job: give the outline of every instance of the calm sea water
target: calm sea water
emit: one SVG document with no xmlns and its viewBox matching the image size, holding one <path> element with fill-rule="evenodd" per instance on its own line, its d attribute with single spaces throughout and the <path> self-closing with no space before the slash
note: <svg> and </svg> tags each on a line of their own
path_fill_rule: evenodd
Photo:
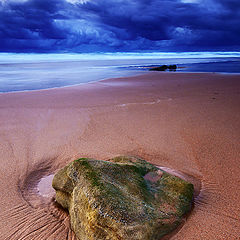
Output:
<svg viewBox="0 0 240 240">
<path fill-rule="evenodd" d="M 147 71 L 146 67 L 167 64 L 177 64 L 180 68 L 176 71 L 195 72 L 211 72 L 234 73 L 240 73 L 240 53 L 233 53 L 151 53 L 139 54 L 135 53 L 95 54 L 0 54 L 0 92 L 7 92 L 33 90 L 44 89 L 76 85 L 108 78 L 136 75 L 141 73 Z"/>
</svg>

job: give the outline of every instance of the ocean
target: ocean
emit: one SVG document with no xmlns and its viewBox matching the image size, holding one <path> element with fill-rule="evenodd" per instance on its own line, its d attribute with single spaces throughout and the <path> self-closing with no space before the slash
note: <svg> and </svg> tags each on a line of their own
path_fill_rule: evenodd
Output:
<svg viewBox="0 0 240 240">
<path fill-rule="evenodd" d="M 5 92 L 26 91 L 62 87 L 82 84 L 90 82 L 97 81 L 108 78 L 130 76 L 146 72 L 152 66 L 157 66 L 165 64 L 176 64 L 178 67 L 177 72 L 213 72 L 233 74 L 240 73 L 240 52 L 201 52 L 196 53 L 113 53 L 91 54 L 24 54 L 0 53 L 0 92 Z"/>
</svg>

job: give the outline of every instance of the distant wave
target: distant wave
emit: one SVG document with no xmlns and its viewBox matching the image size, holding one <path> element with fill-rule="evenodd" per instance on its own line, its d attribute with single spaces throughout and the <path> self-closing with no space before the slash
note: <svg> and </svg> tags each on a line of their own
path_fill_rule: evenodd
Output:
<svg viewBox="0 0 240 240">
<path fill-rule="evenodd" d="M 240 57 L 240 52 L 147 52 L 149 53 L 143 52 L 117 52 L 113 53 L 56 53 L 52 54 L 52 53 L 48 54 L 24 53 L 0 53 L 0 63 L 15 62 L 31 62 L 38 61 L 36 62 L 43 61 L 57 61 L 62 60 L 66 61 L 93 60 L 100 60 L 123 59 L 148 59 L 171 58 L 224 58 L 229 57 L 233 58 L 236 57 Z"/>
</svg>

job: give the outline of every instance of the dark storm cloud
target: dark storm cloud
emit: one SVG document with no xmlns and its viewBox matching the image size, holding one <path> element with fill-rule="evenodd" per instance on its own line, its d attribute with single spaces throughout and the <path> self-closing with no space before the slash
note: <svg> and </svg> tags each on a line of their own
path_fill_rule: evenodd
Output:
<svg viewBox="0 0 240 240">
<path fill-rule="evenodd" d="M 140 50 L 153 51 L 166 51 L 227 50 L 240 50 L 240 44 L 239 40 L 240 32 L 240 0 L 133 0 L 91 0 L 87 1 L 59 0 L 14 0 L 0 1 L 0 51 L 28 52 L 71 51 L 81 52 L 104 51 L 136 51 Z"/>
</svg>

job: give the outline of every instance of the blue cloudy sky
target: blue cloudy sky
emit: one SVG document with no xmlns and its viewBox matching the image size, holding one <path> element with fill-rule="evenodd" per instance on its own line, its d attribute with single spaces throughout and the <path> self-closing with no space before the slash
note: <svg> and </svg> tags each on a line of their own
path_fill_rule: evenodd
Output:
<svg viewBox="0 0 240 240">
<path fill-rule="evenodd" d="M 0 52 L 108 52 L 175 51 L 240 51 L 240 0 L 0 0 Z"/>
</svg>

